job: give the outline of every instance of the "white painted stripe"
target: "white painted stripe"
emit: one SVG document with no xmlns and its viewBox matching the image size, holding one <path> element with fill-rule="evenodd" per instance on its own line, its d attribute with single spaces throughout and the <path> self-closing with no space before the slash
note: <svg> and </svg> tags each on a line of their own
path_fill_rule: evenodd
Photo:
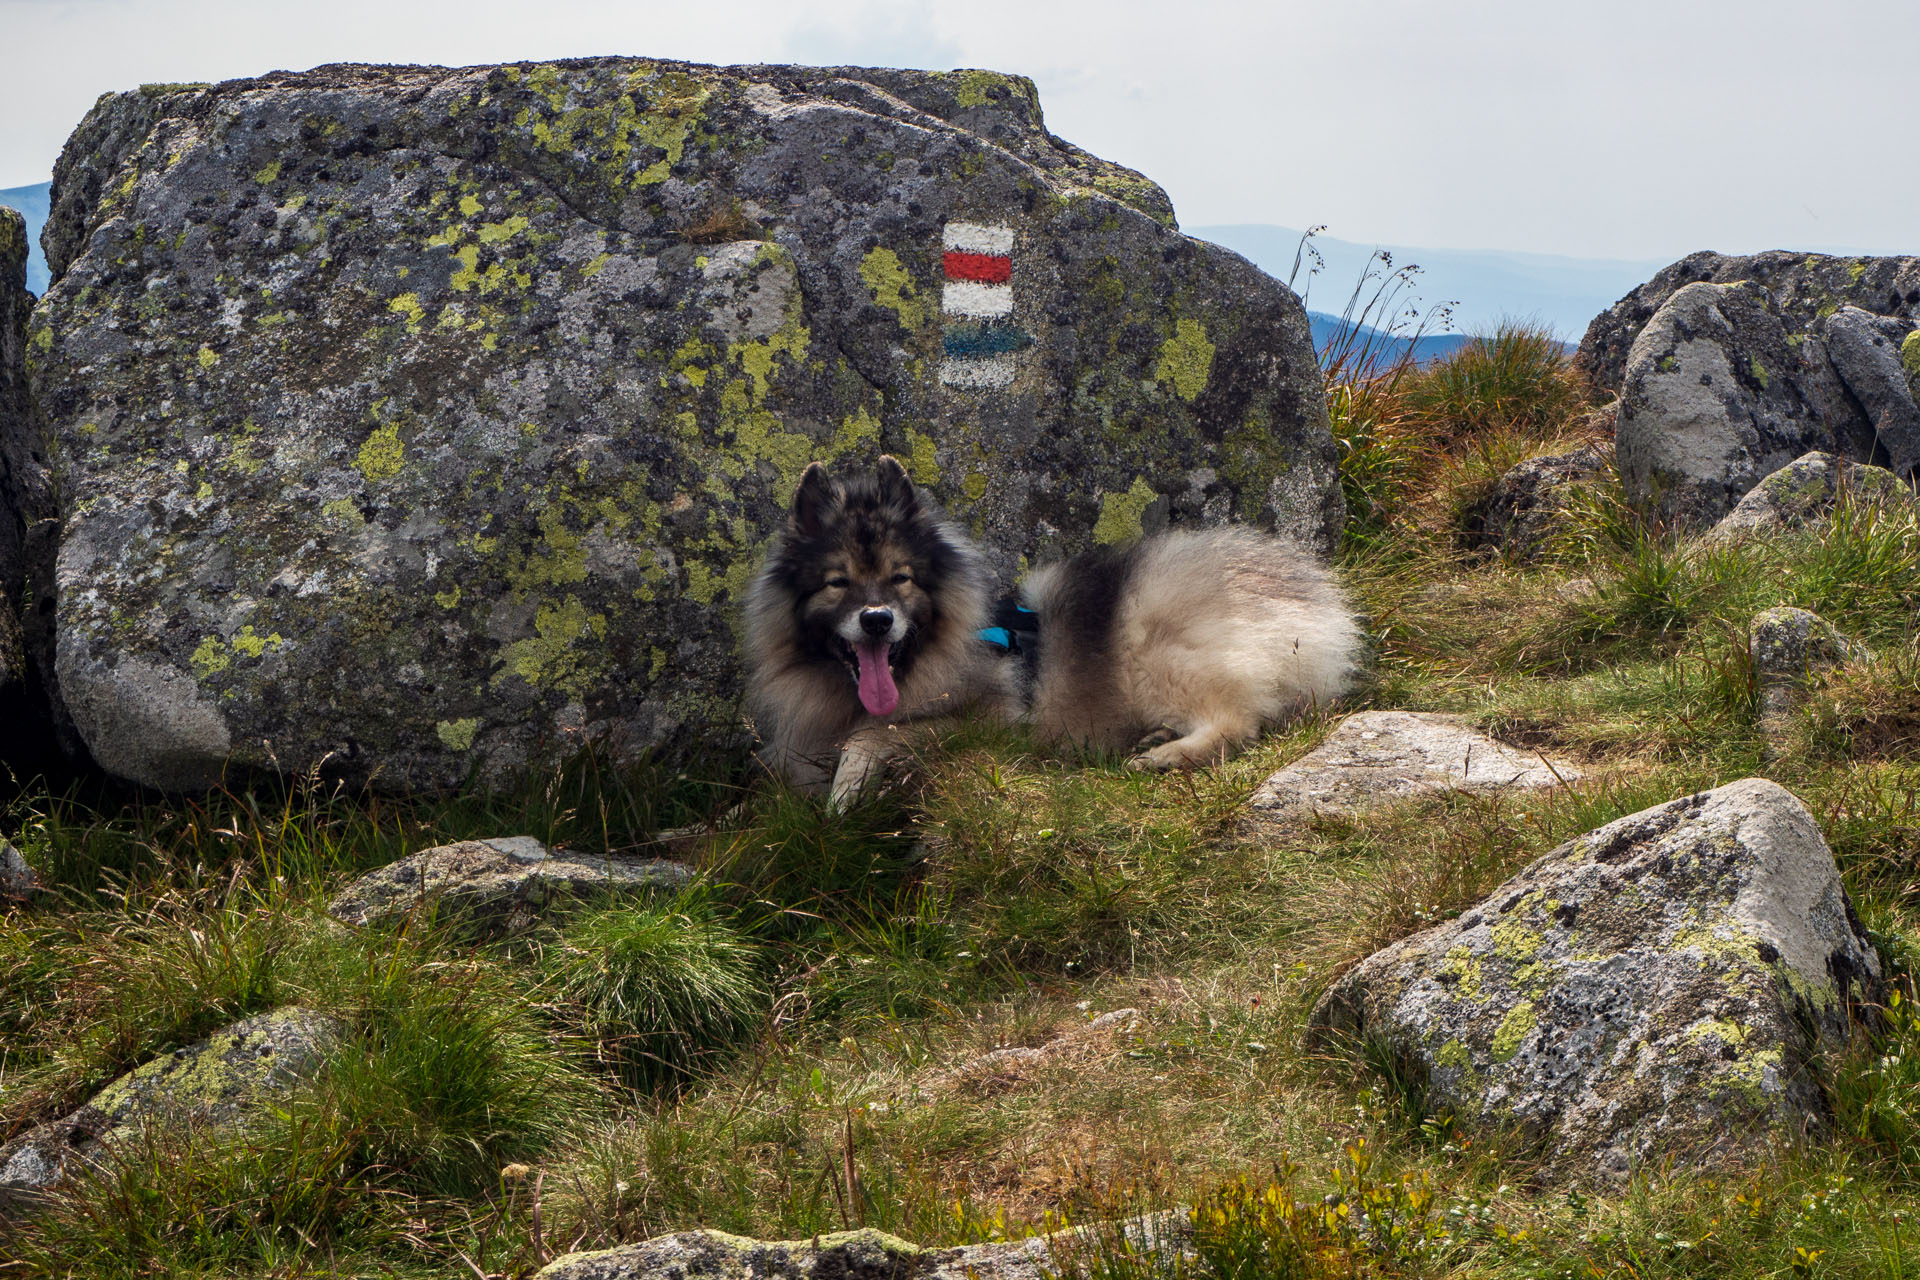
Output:
<svg viewBox="0 0 1920 1280">
<path fill-rule="evenodd" d="M 1010 256 L 1013 250 L 1014 234 L 1012 227 L 1005 225 L 978 224 L 965 222 L 947 222 L 944 229 L 943 239 L 944 249 L 1003 256 Z"/>
<path fill-rule="evenodd" d="M 942 301 L 944 312 L 949 315 L 980 319 L 991 319 L 1009 316 L 1013 313 L 1013 292 L 1010 284 L 990 284 L 978 282 L 950 281 L 944 283 Z"/>
<path fill-rule="evenodd" d="M 1004 388 L 1012 382 L 1017 371 L 1016 358 L 1011 354 L 1000 354 L 983 358 L 947 359 L 942 362 L 939 372 L 940 383 L 950 387 L 974 389 L 983 388 Z"/>
</svg>

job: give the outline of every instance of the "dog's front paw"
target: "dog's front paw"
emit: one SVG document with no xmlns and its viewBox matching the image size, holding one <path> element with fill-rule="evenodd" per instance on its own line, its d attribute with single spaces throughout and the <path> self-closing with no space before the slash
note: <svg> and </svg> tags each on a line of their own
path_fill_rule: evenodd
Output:
<svg viewBox="0 0 1920 1280">
<path fill-rule="evenodd" d="M 1130 757 L 1126 762 L 1126 768 L 1133 771 L 1158 773 L 1182 766 L 1183 762 L 1166 759 L 1161 753 L 1160 747 Z"/>
</svg>

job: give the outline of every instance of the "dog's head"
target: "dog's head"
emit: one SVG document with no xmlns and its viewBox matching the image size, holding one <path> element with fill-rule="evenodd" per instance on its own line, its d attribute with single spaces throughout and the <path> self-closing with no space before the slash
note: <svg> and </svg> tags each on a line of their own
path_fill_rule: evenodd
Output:
<svg viewBox="0 0 1920 1280">
<path fill-rule="evenodd" d="M 799 635 L 819 656 L 844 663 L 863 707 L 872 715 L 889 715 L 899 703 L 897 680 L 904 677 L 943 623 L 940 594 L 966 554 L 942 529 L 938 516 L 895 458 L 883 456 L 873 472 L 836 480 L 818 462 L 807 467 L 793 501 L 787 531 L 770 567 L 792 598 Z"/>
</svg>

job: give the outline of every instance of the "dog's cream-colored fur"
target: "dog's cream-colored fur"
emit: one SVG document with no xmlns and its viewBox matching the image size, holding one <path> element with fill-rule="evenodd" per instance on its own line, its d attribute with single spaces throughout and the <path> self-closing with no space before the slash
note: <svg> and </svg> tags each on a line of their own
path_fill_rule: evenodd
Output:
<svg viewBox="0 0 1920 1280">
<path fill-rule="evenodd" d="M 1042 567 L 1022 586 L 1026 604 L 1041 616 L 1042 658 L 1029 719 L 1044 740 L 1110 751 L 1138 750 L 1130 764 L 1150 770 L 1215 764 L 1270 725 L 1337 698 L 1350 686 L 1361 645 L 1361 630 L 1331 574 L 1317 558 L 1286 539 L 1242 527 L 1164 532 L 1138 547 L 1105 653 L 1047 644 L 1050 615 L 1055 615 L 1074 561 Z"/>
</svg>

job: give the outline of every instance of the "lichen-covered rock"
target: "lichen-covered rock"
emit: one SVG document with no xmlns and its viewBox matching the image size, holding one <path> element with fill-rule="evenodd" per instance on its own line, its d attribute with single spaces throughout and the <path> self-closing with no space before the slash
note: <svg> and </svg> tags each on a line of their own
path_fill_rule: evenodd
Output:
<svg viewBox="0 0 1920 1280">
<path fill-rule="evenodd" d="M 1795 712 L 1802 705 L 1808 685 L 1817 671 L 1843 661 L 1851 650 L 1847 641 L 1826 621 L 1813 612 L 1793 607 L 1776 607 L 1759 612 L 1750 623 L 1748 648 L 1749 658 L 1759 704 L 1758 725 L 1770 747 L 1788 727 Z"/>
<path fill-rule="evenodd" d="M 445 916 L 456 915 L 495 933 L 521 929 L 558 903 L 683 888 L 692 877 L 687 866 L 664 860 L 556 855 L 530 836 L 461 842 L 430 848 L 363 875 L 337 894 L 328 907 L 332 917 L 355 926 L 387 923 L 425 905 Z"/>
<path fill-rule="evenodd" d="M 1851 462 L 1830 453 L 1816 451 L 1807 453 L 1768 475 L 1753 488 L 1705 536 L 1706 541 L 1717 542 L 1797 528 L 1832 515 L 1843 491 L 1852 503 L 1898 510 L 1915 502 L 1914 490 L 1886 469 Z"/>
<path fill-rule="evenodd" d="M 608 1250 L 570 1254 L 556 1260 L 537 1273 L 536 1280 L 681 1280 L 696 1276 L 706 1280 L 828 1280 L 1046 1280 L 1099 1256 L 1098 1241 L 1120 1237 L 1143 1256 L 1160 1256 L 1170 1263 L 1187 1253 L 1191 1219 L 1184 1211 L 1173 1211 L 1093 1228 L 1078 1228 L 1023 1240 L 938 1249 L 923 1248 L 870 1228 L 787 1242 L 764 1242 L 712 1230 L 686 1231 Z"/>
<path fill-rule="evenodd" d="M 1248 802 L 1256 818 L 1301 814 L 1350 815 L 1370 807 L 1445 791 L 1483 792 L 1547 788 L 1584 777 L 1576 766 L 1503 744 L 1468 727 L 1460 717 L 1436 713 L 1397 711 L 1366 711 L 1347 716 L 1319 747 L 1268 777 Z"/>
<path fill-rule="evenodd" d="M 1509 560 L 1523 563 L 1536 560 L 1547 550 L 1555 532 L 1566 516 L 1573 485 L 1592 485 L 1604 479 L 1612 465 L 1612 448 L 1592 443 L 1570 452 L 1527 459 L 1506 471 L 1469 518 L 1467 533 L 1471 545 L 1496 553 Z"/>
<path fill-rule="evenodd" d="M 1623 385 L 1632 346 L 1647 323 L 1676 292 L 1692 283 L 1730 284 L 1749 280 L 1770 292 L 1793 333 L 1805 333 L 1821 317 L 1850 304 L 1874 314 L 1920 320 L 1920 257 L 1849 257 L 1776 251 L 1741 257 L 1702 250 L 1668 266 L 1591 322 L 1576 353 L 1576 361 L 1598 391 L 1619 391 Z"/>
<path fill-rule="evenodd" d="M 1617 465 L 1628 500 L 1668 522 L 1690 527 L 1707 526 L 1726 514 L 1761 479 L 1810 450 L 1834 447 L 1822 404 L 1831 396 L 1816 387 L 1833 383 L 1825 364 L 1808 364 L 1790 342 L 1773 298 L 1754 284 L 1716 285 L 1699 282 L 1675 291 L 1635 339 L 1620 397 L 1616 433 Z"/>
<path fill-rule="evenodd" d="M 807 461 L 901 456 L 1009 577 L 1021 559 L 1181 522 L 1276 525 L 1325 547 L 1342 519 L 1332 440 L 1304 311 L 1292 293 L 1231 252 L 1180 236 L 1158 186 L 1049 135 L 1030 81 L 993 73 L 703 66 L 628 58 L 464 69 L 340 66 L 209 86 L 161 86 L 102 100 L 62 154 L 45 242 L 55 280 L 32 321 L 33 393 L 61 468 L 59 562 L 40 589 L 57 599 L 57 685 L 81 737 L 106 769 L 151 784 L 190 788 L 217 779 L 225 762 L 297 770 L 316 763 L 396 787 L 437 787 L 511 770 L 545 751 L 595 737 L 624 752 L 684 742 L 734 718 L 739 682 L 733 623 L 740 593 Z"/>
<path fill-rule="evenodd" d="M 1871 435 L 1863 443 L 1868 455 L 1898 476 L 1912 478 L 1920 464 L 1920 406 L 1916 405 L 1908 371 L 1903 365 L 1902 352 L 1907 339 L 1916 331 L 1914 322 L 1903 317 L 1878 315 L 1847 305 L 1818 321 L 1814 330 L 1839 381 Z"/>
<path fill-rule="evenodd" d="M 1818 1085 L 1807 1075 L 1811 1054 L 1846 1044 L 1855 1002 L 1876 998 L 1881 969 L 1812 816 L 1790 793 L 1766 779 L 1748 779 L 1622 818 L 1548 853 L 1461 917 L 1379 951 L 1335 983 L 1312 1013 L 1314 1038 L 1375 1042 L 1424 1074 L 1433 1099 L 1462 1117 L 1515 1125 L 1543 1140 L 1551 1173 L 1574 1179 L 1617 1178 L 1654 1155 L 1736 1158 L 1776 1138 L 1819 1133 L 1827 1123 Z"/>
<path fill-rule="evenodd" d="M 127 1139 L 147 1124 L 184 1120 L 218 1125 L 241 1121 L 252 1106 L 312 1076 L 320 1067 L 325 1050 L 340 1029 L 333 1020 L 308 1010 L 284 1009 L 243 1020 L 213 1034 L 208 1039 L 150 1061 L 108 1085 L 72 1115 L 29 1131 L 0 1149 L 0 1212 L 25 1210 L 72 1172 L 77 1162 L 94 1158 L 104 1146 Z"/>
</svg>

